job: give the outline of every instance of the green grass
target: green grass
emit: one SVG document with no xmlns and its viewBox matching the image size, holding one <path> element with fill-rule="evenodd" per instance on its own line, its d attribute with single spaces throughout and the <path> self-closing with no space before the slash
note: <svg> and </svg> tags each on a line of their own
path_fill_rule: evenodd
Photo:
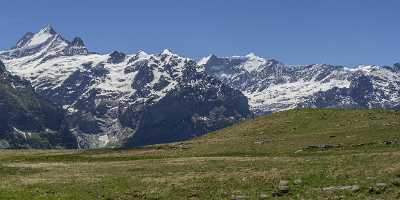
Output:
<svg viewBox="0 0 400 200">
<path fill-rule="evenodd" d="M 385 140 L 400 140 L 400 112 L 387 110 L 371 110 L 305 109 L 282 112 L 249 120 L 189 141 L 130 149 L 66 150 L 0 150 L 0 199 L 221 199 L 231 199 L 236 196 L 244 196 L 248 199 L 257 199 L 266 194 L 271 200 L 280 180 L 289 180 L 290 192 L 278 199 L 400 199 L 400 188 L 391 184 L 391 180 L 400 176 L 400 144 L 386 145 Z M 345 191 L 325 192 L 320 188 L 341 185 L 359 185 L 362 189 L 358 192 Z M 368 188 L 380 182 L 388 183 L 386 191 L 380 194 L 370 194 Z M 339 145 L 338 147 L 325 149 L 308 149 L 309 145 Z M 294 184 L 295 179 L 300 179 L 304 182 L 299 185 Z"/>
<path fill-rule="evenodd" d="M 13 176 L 17 175 L 28 176 L 26 175 L 31 175 L 37 173 L 44 172 L 44 170 L 32 168 L 24 167 L 19 167 L 1 166 L 0 164 L 0 176 L 8 176 L 13 175 Z"/>
</svg>

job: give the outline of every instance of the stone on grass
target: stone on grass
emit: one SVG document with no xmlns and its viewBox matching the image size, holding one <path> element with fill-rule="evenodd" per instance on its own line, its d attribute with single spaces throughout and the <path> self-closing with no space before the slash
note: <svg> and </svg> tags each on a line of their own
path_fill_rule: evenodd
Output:
<svg viewBox="0 0 400 200">
<path fill-rule="evenodd" d="M 248 197 L 244 195 L 232 195 L 231 200 L 243 200 L 248 199 Z"/>
<path fill-rule="evenodd" d="M 305 150 L 300 149 L 294 152 L 296 154 L 303 152 Z"/>
<path fill-rule="evenodd" d="M 387 184 L 385 183 L 377 183 L 376 186 L 377 188 L 386 189 L 387 188 Z"/>
<path fill-rule="evenodd" d="M 270 197 L 266 194 L 260 194 L 259 197 L 259 199 L 267 199 Z"/>
<path fill-rule="evenodd" d="M 350 185 L 348 186 L 333 186 L 322 188 L 322 191 L 329 192 L 333 192 L 342 190 L 346 190 L 354 192 L 356 192 L 360 191 L 360 186 L 358 185 Z"/>
<path fill-rule="evenodd" d="M 279 184 L 280 186 L 283 185 L 288 186 L 289 185 L 289 181 L 285 180 L 280 180 Z"/>
<path fill-rule="evenodd" d="M 294 184 L 297 185 L 302 185 L 303 183 L 304 182 L 300 179 L 296 179 L 295 181 L 294 179 Z"/>
<path fill-rule="evenodd" d="M 278 188 L 279 192 L 282 193 L 288 193 L 289 191 L 289 182 L 285 180 L 281 180 L 279 183 Z"/>
<path fill-rule="evenodd" d="M 360 187 L 359 185 L 353 185 L 351 189 L 352 192 L 359 192 L 361 188 Z"/>
<path fill-rule="evenodd" d="M 397 177 L 395 178 L 390 182 L 395 186 L 398 186 L 399 188 L 400 184 L 400 177 Z"/>
<path fill-rule="evenodd" d="M 369 188 L 368 192 L 371 193 L 380 194 L 385 192 L 387 188 L 387 184 L 385 183 L 377 183 L 376 185 Z"/>
</svg>

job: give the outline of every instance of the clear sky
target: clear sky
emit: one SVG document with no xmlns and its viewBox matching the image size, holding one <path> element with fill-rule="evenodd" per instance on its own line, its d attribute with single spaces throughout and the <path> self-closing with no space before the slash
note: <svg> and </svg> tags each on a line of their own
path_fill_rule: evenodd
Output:
<svg viewBox="0 0 400 200">
<path fill-rule="evenodd" d="M 77 36 L 81 37 L 91 51 L 104 52 L 119 50 L 129 53 L 133 53 L 141 49 L 150 52 L 159 52 L 167 47 L 179 54 L 194 58 L 199 58 L 212 53 L 220 56 L 241 55 L 253 52 L 262 57 L 275 58 L 289 64 L 327 63 L 348 65 L 361 64 L 384 64 L 389 65 L 400 61 L 400 0 L 395 0 L 1 0 L 0 13 L 0 49 L 10 48 L 26 31 L 37 32 L 43 25 L 50 24 L 68 39 Z"/>
</svg>

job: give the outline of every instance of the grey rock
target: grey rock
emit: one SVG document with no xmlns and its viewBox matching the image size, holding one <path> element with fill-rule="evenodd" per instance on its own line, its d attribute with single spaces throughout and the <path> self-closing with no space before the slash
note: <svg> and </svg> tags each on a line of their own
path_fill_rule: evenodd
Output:
<svg viewBox="0 0 400 200">
<path fill-rule="evenodd" d="M 388 186 L 386 183 L 378 183 L 374 186 L 371 186 L 368 191 L 370 193 L 379 194 L 383 193 L 387 190 Z"/>
<path fill-rule="evenodd" d="M 75 37 L 71 43 L 71 45 L 76 46 L 81 46 L 79 47 L 85 46 L 84 42 L 83 41 L 80 37 Z"/>
<path fill-rule="evenodd" d="M 259 197 L 259 199 L 268 199 L 269 197 L 269 195 L 265 194 L 260 194 Z"/>
<path fill-rule="evenodd" d="M 293 153 L 297 154 L 300 153 L 304 151 L 303 149 L 298 149 L 300 150 L 297 150 Z"/>
<path fill-rule="evenodd" d="M 109 56 L 110 56 L 107 62 L 115 64 L 120 63 L 124 61 L 126 56 L 124 53 L 117 51 L 112 52 Z"/>
<path fill-rule="evenodd" d="M 333 186 L 322 188 L 321 190 L 325 192 L 333 192 L 337 191 L 346 190 L 354 192 L 356 192 L 360 191 L 360 186 L 358 185 L 350 185 L 348 186 Z"/>
<path fill-rule="evenodd" d="M 289 185 L 289 181 L 285 180 L 280 180 L 279 185 L 284 185 L 285 186 Z"/>
<path fill-rule="evenodd" d="M 232 195 L 231 200 L 242 200 L 249 199 L 249 197 L 244 195 Z"/>
<path fill-rule="evenodd" d="M 392 179 L 391 183 L 396 186 L 400 186 L 400 177 L 395 177 L 397 178 Z"/>
<path fill-rule="evenodd" d="M 359 192 L 361 189 L 362 188 L 358 185 L 353 185 L 351 189 L 352 192 Z"/>
<path fill-rule="evenodd" d="M 289 186 L 279 186 L 278 188 L 279 192 L 284 193 L 288 193 L 290 189 Z"/>
<path fill-rule="evenodd" d="M 400 140 L 387 140 L 382 143 L 388 145 L 393 145 L 400 144 Z"/>
<path fill-rule="evenodd" d="M 296 181 L 295 179 L 293 183 L 297 185 L 302 185 L 303 183 L 304 182 L 300 179 L 296 179 Z"/>
<path fill-rule="evenodd" d="M 377 188 L 386 189 L 388 185 L 385 183 L 377 183 L 376 186 Z"/>
<path fill-rule="evenodd" d="M 305 148 L 306 150 L 310 150 L 317 149 L 325 150 L 333 148 L 339 148 L 343 146 L 339 144 L 321 144 L 319 145 L 310 145 Z"/>
<path fill-rule="evenodd" d="M 289 181 L 285 180 L 281 180 L 279 183 L 278 187 L 278 191 L 281 193 L 288 193 L 290 189 L 289 186 Z"/>
<path fill-rule="evenodd" d="M 0 74 L 6 72 L 6 68 L 3 62 L 0 60 Z"/>
</svg>

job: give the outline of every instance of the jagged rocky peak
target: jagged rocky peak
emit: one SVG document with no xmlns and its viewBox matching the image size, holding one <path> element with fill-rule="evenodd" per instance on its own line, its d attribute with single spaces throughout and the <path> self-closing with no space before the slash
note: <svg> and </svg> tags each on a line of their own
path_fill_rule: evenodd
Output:
<svg viewBox="0 0 400 200">
<path fill-rule="evenodd" d="M 124 61 L 126 57 L 126 54 L 122 52 L 117 51 L 113 51 L 109 56 L 109 58 L 107 62 L 109 63 L 116 64 L 120 63 Z"/>
<path fill-rule="evenodd" d="M 248 54 L 243 57 L 245 57 L 249 59 L 261 60 L 265 60 L 265 59 L 258 56 L 254 53 L 252 52 L 248 53 Z"/>
<path fill-rule="evenodd" d="M 53 35 L 57 34 L 57 33 L 51 25 L 47 25 L 41 29 L 38 33 L 47 33 Z"/>
<path fill-rule="evenodd" d="M 212 65 L 214 63 L 218 62 L 220 60 L 216 55 L 212 54 L 208 56 L 201 59 L 200 60 L 198 63 L 200 65 Z"/>
<path fill-rule="evenodd" d="M 393 67 L 396 71 L 400 71 L 400 63 L 395 63 L 393 66 Z"/>
<path fill-rule="evenodd" d="M 172 50 L 168 49 L 164 49 L 160 54 L 156 55 L 157 57 L 158 55 L 161 56 L 161 60 L 164 61 L 170 59 L 168 60 L 173 59 L 183 59 L 185 58 L 173 52 Z"/>
<path fill-rule="evenodd" d="M 218 59 L 218 57 L 216 55 L 212 54 L 207 57 L 207 61 Z"/>
<path fill-rule="evenodd" d="M 169 56 L 174 55 L 178 55 L 176 54 L 171 50 L 169 49 L 164 49 L 162 53 L 160 54 L 163 55 L 171 55 Z"/>
<path fill-rule="evenodd" d="M 66 39 L 60 34 L 56 32 L 52 26 L 49 25 L 44 27 L 34 34 L 30 32 L 25 34 L 17 43 L 15 47 L 7 51 L 0 52 L 0 56 L 4 59 L 10 60 L 11 59 L 22 58 L 27 56 L 31 56 L 33 60 L 41 60 L 41 62 L 61 56 L 87 55 L 89 52 L 81 38 L 76 37 L 71 41 Z"/>
<path fill-rule="evenodd" d="M 48 43 L 51 40 L 56 40 L 52 43 L 65 43 L 69 45 L 67 46 L 83 47 L 85 46 L 83 41 L 80 37 L 76 37 L 70 42 L 62 37 L 61 35 L 56 32 L 52 26 L 48 25 L 47 25 L 35 33 L 29 32 L 24 35 L 16 44 L 16 46 L 12 49 L 31 48 L 41 46 Z"/>
<path fill-rule="evenodd" d="M 18 48 L 22 48 L 25 44 L 26 45 L 27 42 L 29 42 L 30 38 L 31 40 L 34 35 L 34 33 L 30 32 L 29 32 L 25 34 L 24 35 L 21 39 L 17 41 L 16 46 L 11 48 L 12 49 Z"/>
<path fill-rule="evenodd" d="M 135 55 L 139 57 L 149 57 L 149 54 L 146 52 L 142 50 L 138 51 Z"/>
<path fill-rule="evenodd" d="M 231 59 L 235 60 L 236 59 L 241 60 L 240 68 L 241 68 L 249 72 L 251 72 L 255 71 L 267 63 L 267 60 L 258 56 L 257 55 L 253 53 L 250 53 L 245 56 L 236 56 Z"/>
<path fill-rule="evenodd" d="M 41 44 L 45 42 L 49 39 L 57 35 L 57 32 L 49 25 L 46 26 L 39 30 L 39 32 L 35 33 L 28 32 L 17 42 L 16 47 L 18 48 L 22 48 L 30 46 L 36 46 Z"/>
<path fill-rule="evenodd" d="M 68 46 L 69 47 L 65 48 L 64 53 L 66 55 L 85 55 L 89 53 L 83 41 L 80 37 L 76 37 L 71 41 L 73 42 L 68 42 Z"/>
<path fill-rule="evenodd" d="M 140 50 L 135 53 L 138 55 L 142 55 L 140 54 L 144 55 L 148 55 L 148 53 L 143 50 Z"/>
<path fill-rule="evenodd" d="M 135 53 L 133 57 L 129 59 L 128 64 L 134 63 L 136 61 L 140 59 L 146 59 L 151 57 L 151 55 L 142 50 L 138 51 L 137 53 Z"/>
<path fill-rule="evenodd" d="M 72 40 L 71 44 L 72 46 L 83 47 L 85 46 L 84 42 L 80 37 L 76 37 Z"/>
</svg>

